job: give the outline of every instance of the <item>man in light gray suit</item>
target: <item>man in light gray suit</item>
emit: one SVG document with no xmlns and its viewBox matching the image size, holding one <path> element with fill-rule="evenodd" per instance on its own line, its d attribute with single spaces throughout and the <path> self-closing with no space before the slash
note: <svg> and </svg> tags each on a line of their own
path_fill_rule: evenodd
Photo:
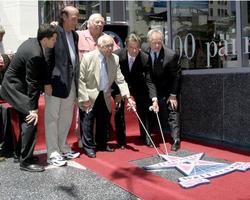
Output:
<svg viewBox="0 0 250 200">
<path fill-rule="evenodd" d="M 111 114 L 111 84 L 115 81 L 119 88 L 122 96 L 128 100 L 129 105 L 135 107 L 135 102 L 131 99 L 127 83 L 125 81 L 120 69 L 119 60 L 118 56 L 112 53 L 114 45 L 114 42 L 112 37 L 108 35 L 104 35 L 99 38 L 97 43 L 98 49 L 90 52 L 83 55 L 80 66 L 80 74 L 78 96 L 79 107 L 83 110 L 85 114 L 80 123 L 82 127 L 81 139 L 83 144 L 83 147 L 88 157 L 95 158 L 96 156 L 94 149 L 95 145 L 93 136 L 94 120 L 96 120 L 96 135 L 95 139 L 97 151 L 98 150 L 111 152 L 115 150 L 107 145 L 107 136 L 109 129 L 109 125 Z"/>
</svg>

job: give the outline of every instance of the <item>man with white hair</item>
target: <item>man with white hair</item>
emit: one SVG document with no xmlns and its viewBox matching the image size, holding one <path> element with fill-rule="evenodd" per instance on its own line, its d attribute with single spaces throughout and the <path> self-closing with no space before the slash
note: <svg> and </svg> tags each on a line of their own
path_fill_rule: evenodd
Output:
<svg viewBox="0 0 250 200">
<path fill-rule="evenodd" d="M 87 22 L 87 28 L 89 29 L 85 30 L 77 31 L 79 38 L 78 47 L 79 55 L 79 59 L 81 59 L 84 53 L 86 53 L 94 50 L 98 48 L 97 45 L 97 41 L 99 37 L 103 35 L 108 35 L 103 32 L 104 25 L 105 23 L 104 19 L 101 14 L 97 13 L 91 14 Z M 79 130 L 78 127 L 78 122 L 77 120 L 77 128 L 78 144 L 79 148 L 82 148 L 82 143 L 80 139 L 80 137 L 82 130 Z M 80 109 L 79 111 L 79 115 L 80 121 L 83 121 L 84 114 Z M 119 47 L 114 41 L 114 45 L 113 50 L 114 51 L 120 48 Z M 78 120 L 78 116 L 77 114 L 77 119 Z"/>
<path fill-rule="evenodd" d="M 121 72 L 119 62 L 119 57 L 112 53 L 114 45 L 114 42 L 112 37 L 108 35 L 103 35 L 98 38 L 97 45 L 98 49 L 84 54 L 83 55 L 80 66 L 80 74 L 78 95 L 78 103 L 80 108 L 85 114 L 81 122 L 82 130 L 81 140 L 82 138 L 83 147 L 88 157 L 95 158 L 96 156 L 94 149 L 95 145 L 93 137 L 94 120 L 96 120 L 96 146 L 97 150 L 112 152 L 115 150 L 107 145 L 107 136 L 111 114 L 111 84 L 115 81 L 119 88 L 122 96 L 128 100 L 129 105 L 135 106 L 135 102 L 131 99 L 128 86 Z"/>
<path fill-rule="evenodd" d="M 89 18 L 87 24 L 87 30 L 77 31 L 79 38 L 78 46 L 79 54 L 80 59 L 81 59 L 83 54 L 90 51 L 97 49 L 97 41 L 100 36 L 105 35 L 105 33 L 103 33 L 103 29 L 104 27 L 105 21 L 101 14 L 97 13 L 93 13 Z M 114 51 L 120 48 L 119 47 L 118 45 L 114 43 L 113 51 Z"/>
<path fill-rule="evenodd" d="M 163 32 L 157 29 L 153 29 L 148 32 L 147 37 L 147 44 L 142 48 L 145 52 L 149 54 L 149 58 L 151 65 L 151 70 L 152 80 L 155 85 L 156 89 L 158 102 L 159 106 L 159 116 L 163 130 L 166 132 L 167 128 L 166 125 L 168 124 L 170 129 L 171 135 L 173 139 L 173 144 L 170 150 L 177 151 L 180 147 L 180 137 L 179 112 L 178 97 L 180 94 L 181 68 L 179 62 L 179 57 L 176 52 L 170 49 L 163 44 L 164 38 Z"/>
</svg>

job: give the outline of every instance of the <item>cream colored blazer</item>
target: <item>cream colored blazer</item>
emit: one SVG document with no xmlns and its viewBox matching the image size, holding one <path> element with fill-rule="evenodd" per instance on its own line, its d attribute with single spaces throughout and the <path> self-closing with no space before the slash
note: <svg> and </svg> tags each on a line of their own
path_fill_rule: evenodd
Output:
<svg viewBox="0 0 250 200">
<path fill-rule="evenodd" d="M 79 87 L 78 94 L 78 103 L 80 108 L 84 111 L 83 102 L 89 100 L 93 106 L 98 95 L 100 91 L 99 89 L 100 79 L 100 61 L 99 57 L 100 51 L 98 49 L 84 54 L 81 60 L 80 67 Z M 104 95 L 105 101 L 108 109 L 111 113 L 111 86 L 114 81 L 116 82 L 120 90 L 122 96 L 128 96 L 130 95 L 129 91 L 128 86 L 121 72 L 119 62 L 119 57 L 113 53 L 109 58 L 106 59 L 108 67 L 109 89 Z"/>
</svg>

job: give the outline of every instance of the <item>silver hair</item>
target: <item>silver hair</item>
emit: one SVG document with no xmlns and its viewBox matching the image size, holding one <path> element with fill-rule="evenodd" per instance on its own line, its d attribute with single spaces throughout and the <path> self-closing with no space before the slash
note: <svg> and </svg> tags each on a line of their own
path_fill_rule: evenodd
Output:
<svg viewBox="0 0 250 200">
<path fill-rule="evenodd" d="M 97 41 L 98 46 L 102 47 L 103 46 L 111 41 L 113 42 L 114 41 L 112 37 L 109 35 L 105 34 L 101 36 L 100 36 Z"/>
<path fill-rule="evenodd" d="M 87 23 L 87 28 L 89 28 L 90 24 L 92 24 L 95 19 L 98 18 L 103 18 L 104 20 L 104 17 L 99 13 L 95 13 L 91 15 L 90 16 Z"/>
<path fill-rule="evenodd" d="M 132 33 L 128 35 L 125 41 L 126 45 L 128 45 L 128 43 L 132 41 L 132 42 L 136 42 L 140 45 L 139 46 L 141 45 L 141 40 L 139 36 L 133 33 Z"/>
<path fill-rule="evenodd" d="M 161 35 L 161 39 L 164 40 L 164 36 L 161 30 L 157 29 L 150 29 L 152 30 L 148 31 L 147 36 L 147 41 L 150 42 L 151 38 L 153 33 L 159 33 Z"/>
</svg>

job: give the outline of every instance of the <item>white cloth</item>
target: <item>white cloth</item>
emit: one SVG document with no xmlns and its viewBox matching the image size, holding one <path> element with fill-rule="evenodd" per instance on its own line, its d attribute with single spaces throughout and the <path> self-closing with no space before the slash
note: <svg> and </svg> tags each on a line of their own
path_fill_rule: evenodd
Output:
<svg viewBox="0 0 250 200">
<path fill-rule="evenodd" d="M 71 31 L 70 32 L 66 32 L 66 36 L 69 49 L 71 60 L 73 67 L 75 67 L 76 63 L 76 53 L 74 41 L 73 35 Z"/>
</svg>

